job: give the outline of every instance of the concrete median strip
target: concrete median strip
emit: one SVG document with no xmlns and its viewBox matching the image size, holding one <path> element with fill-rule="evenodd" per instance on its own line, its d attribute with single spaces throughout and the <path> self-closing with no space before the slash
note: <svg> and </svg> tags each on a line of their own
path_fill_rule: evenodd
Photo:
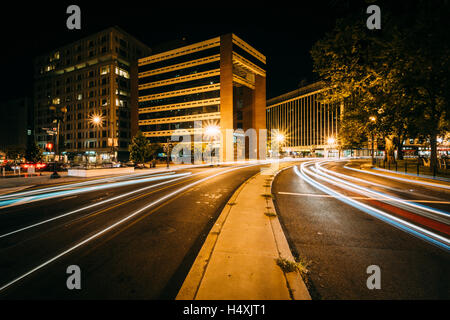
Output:
<svg viewBox="0 0 450 320">
<path fill-rule="evenodd" d="M 294 262 L 293 257 L 277 216 L 267 212 L 275 212 L 271 197 L 264 197 L 267 193 L 267 180 L 269 176 L 258 174 L 247 181 L 236 191 L 223 211 L 208 236 L 178 294 L 177 300 L 311 300 L 310 296 L 300 275 L 296 272 L 284 273 L 277 263 L 277 259 L 283 258 Z"/>
</svg>

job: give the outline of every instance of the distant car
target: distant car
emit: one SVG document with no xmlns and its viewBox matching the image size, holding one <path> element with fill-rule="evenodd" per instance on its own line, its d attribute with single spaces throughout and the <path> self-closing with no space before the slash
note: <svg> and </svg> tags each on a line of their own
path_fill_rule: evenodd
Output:
<svg viewBox="0 0 450 320">
<path fill-rule="evenodd" d="M 125 163 L 125 166 L 128 167 L 135 167 L 135 166 L 134 162 L 130 161 L 129 161 Z"/>
<path fill-rule="evenodd" d="M 135 164 L 135 169 L 145 169 L 145 165 L 143 164 Z"/>
<path fill-rule="evenodd" d="M 22 164 L 19 166 L 23 169 L 28 170 L 28 168 L 33 167 L 37 170 L 42 170 L 46 168 L 47 166 L 47 164 L 45 163 L 24 163 L 26 164 Z"/>
</svg>

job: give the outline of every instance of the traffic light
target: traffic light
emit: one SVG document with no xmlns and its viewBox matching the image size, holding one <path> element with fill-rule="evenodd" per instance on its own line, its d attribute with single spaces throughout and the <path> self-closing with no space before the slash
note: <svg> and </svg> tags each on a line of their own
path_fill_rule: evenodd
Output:
<svg viewBox="0 0 450 320">
<path fill-rule="evenodd" d="M 46 150 L 47 152 L 51 152 L 53 149 L 53 144 L 51 143 L 47 143 L 46 146 Z"/>
</svg>

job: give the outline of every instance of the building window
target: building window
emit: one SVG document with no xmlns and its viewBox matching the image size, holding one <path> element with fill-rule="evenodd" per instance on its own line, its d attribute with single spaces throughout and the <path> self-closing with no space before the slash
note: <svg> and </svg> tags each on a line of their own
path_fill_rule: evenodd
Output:
<svg viewBox="0 0 450 320">
<path fill-rule="evenodd" d="M 130 78 L 129 72 L 120 68 L 116 67 L 115 69 L 115 73 L 118 75 L 127 79 L 131 79 Z"/>
<path fill-rule="evenodd" d="M 102 67 L 100 71 L 100 74 L 103 75 L 109 74 L 110 70 L 109 66 L 104 66 L 106 67 Z"/>
</svg>

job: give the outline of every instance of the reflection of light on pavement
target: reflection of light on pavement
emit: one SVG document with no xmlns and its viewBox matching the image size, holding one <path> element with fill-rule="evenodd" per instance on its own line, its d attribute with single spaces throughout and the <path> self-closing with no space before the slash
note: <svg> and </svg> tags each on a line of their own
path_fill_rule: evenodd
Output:
<svg viewBox="0 0 450 320">
<path fill-rule="evenodd" d="M 425 229 L 385 212 L 351 198 L 328 187 L 318 182 L 310 177 L 319 178 L 323 178 L 306 167 L 315 163 L 313 162 L 306 162 L 301 165 L 299 172 L 298 166 L 294 167 L 294 172 L 309 184 L 318 189 L 334 197 L 338 200 L 354 207 L 364 212 L 400 229 L 419 238 L 436 245 L 448 251 L 450 250 L 450 241 L 444 237 L 431 231 Z"/>
</svg>

